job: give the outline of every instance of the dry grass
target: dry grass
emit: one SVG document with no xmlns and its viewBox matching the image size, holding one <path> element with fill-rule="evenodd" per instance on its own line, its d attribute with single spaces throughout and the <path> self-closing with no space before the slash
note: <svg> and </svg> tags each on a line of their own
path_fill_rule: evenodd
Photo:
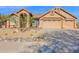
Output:
<svg viewBox="0 0 79 59">
<path fill-rule="evenodd" d="M 10 38 L 19 37 L 27 38 L 25 37 L 31 38 L 33 36 L 38 36 L 43 33 L 40 31 L 31 29 L 30 31 L 28 30 L 24 32 L 19 31 L 16 29 L 0 29 L 0 37 L 12 37 Z"/>
<path fill-rule="evenodd" d="M 39 45 L 41 46 L 46 43 L 43 40 L 34 40 L 33 37 L 37 37 L 40 36 L 43 32 L 37 30 L 34 30 L 34 29 L 28 30 L 24 32 L 19 31 L 17 29 L 0 29 L 0 39 L 3 38 L 2 41 L 0 40 L 0 52 L 34 52 L 35 49 L 38 49 L 32 46 L 39 46 Z M 17 39 L 16 40 L 14 38 L 21 38 L 19 42 L 19 39 Z M 3 40 L 3 39 L 6 39 L 6 40 Z M 8 38 L 9 38 L 9 39 Z M 23 38 L 23 39 L 22 38 Z M 25 38 L 25 39 L 24 39 Z M 10 40 L 9 40 L 10 39 Z"/>
</svg>

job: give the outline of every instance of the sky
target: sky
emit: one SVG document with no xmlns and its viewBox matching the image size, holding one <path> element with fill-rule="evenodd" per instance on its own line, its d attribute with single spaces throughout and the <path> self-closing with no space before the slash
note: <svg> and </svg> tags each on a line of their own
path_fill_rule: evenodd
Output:
<svg viewBox="0 0 79 59">
<path fill-rule="evenodd" d="M 57 7 L 62 8 L 72 14 L 78 18 L 77 21 L 79 21 L 79 6 L 0 6 L 0 14 L 4 14 L 2 15 L 8 14 L 15 13 L 21 9 L 25 9 L 29 11 L 34 14 L 40 14 L 48 12 L 48 10 L 52 10 L 50 9 Z"/>
</svg>

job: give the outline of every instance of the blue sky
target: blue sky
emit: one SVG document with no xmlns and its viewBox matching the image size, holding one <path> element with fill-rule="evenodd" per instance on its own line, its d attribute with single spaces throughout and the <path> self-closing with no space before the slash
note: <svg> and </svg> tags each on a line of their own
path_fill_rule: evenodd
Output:
<svg viewBox="0 0 79 59">
<path fill-rule="evenodd" d="M 20 9 L 24 9 L 23 8 L 28 10 L 33 13 L 38 13 L 36 14 L 40 13 L 38 14 L 45 13 L 49 10 L 55 7 L 55 6 L 0 6 L 0 14 L 9 14 L 14 13 L 20 10 Z M 79 6 L 56 6 L 61 8 L 62 8 L 67 11 L 69 12 L 78 18 L 77 20 L 79 21 Z"/>
</svg>

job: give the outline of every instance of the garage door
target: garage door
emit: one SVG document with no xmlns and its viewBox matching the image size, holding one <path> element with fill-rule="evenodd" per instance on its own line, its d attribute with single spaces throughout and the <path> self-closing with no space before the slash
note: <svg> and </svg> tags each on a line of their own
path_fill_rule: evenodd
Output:
<svg viewBox="0 0 79 59">
<path fill-rule="evenodd" d="M 42 26 L 40 27 L 44 28 L 49 29 L 60 29 L 61 27 L 61 21 L 59 20 L 54 20 L 48 21 L 50 20 L 44 20 L 46 21 L 41 21 L 42 23 L 41 22 Z"/>
<path fill-rule="evenodd" d="M 41 20 L 40 21 L 41 28 L 54 29 L 61 29 L 61 23 L 62 25 L 61 21 L 61 18 L 55 18 L 57 17 L 50 18 L 52 17 L 48 18 L 44 17 L 46 18 L 44 18 Z"/>
<path fill-rule="evenodd" d="M 70 20 L 66 20 L 68 21 L 64 21 L 63 24 L 63 28 L 66 29 L 73 29 L 74 27 L 74 21 Z"/>
</svg>

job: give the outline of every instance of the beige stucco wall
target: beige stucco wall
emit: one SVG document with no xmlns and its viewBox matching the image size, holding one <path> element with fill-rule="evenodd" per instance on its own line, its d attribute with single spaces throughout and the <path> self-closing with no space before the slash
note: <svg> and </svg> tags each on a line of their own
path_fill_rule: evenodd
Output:
<svg viewBox="0 0 79 59">
<path fill-rule="evenodd" d="M 12 28 L 16 27 L 16 24 L 14 22 L 8 21 L 7 22 L 7 28 Z"/>
<path fill-rule="evenodd" d="M 65 12 L 60 9 L 59 10 L 58 12 L 66 17 L 67 18 L 63 20 L 63 29 L 72 29 L 76 28 L 76 19 L 72 16 Z M 66 21 L 67 19 L 70 20 L 72 21 Z"/>
<path fill-rule="evenodd" d="M 54 12 L 51 12 L 47 14 L 40 18 L 41 19 L 43 19 L 45 17 L 62 17 L 60 18 L 65 19 L 63 17 Z M 51 16 L 51 14 L 52 14 L 52 15 Z"/>
<path fill-rule="evenodd" d="M 61 16 L 55 13 L 53 13 L 53 15 L 51 15 L 51 12 L 43 16 L 43 17 L 40 18 L 40 20 L 39 20 L 39 28 L 43 28 L 44 29 L 46 28 L 47 29 L 51 28 L 51 29 L 73 29 L 76 28 L 76 19 L 70 15 L 60 10 L 60 14 L 63 14 L 66 18 L 64 18 Z M 44 17 L 61 17 L 62 19 L 60 21 L 43 21 L 43 19 Z M 68 19 L 73 21 L 66 21 Z M 66 19 L 66 18 L 68 18 Z M 58 12 L 59 12 L 59 11 Z M 53 19 L 53 18 L 52 19 Z"/>
<path fill-rule="evenodd" d="M 55 11 L 61 14 L 67 18 L 71 18 L 75 19 L 75 18 L 67 13 L 66 12 L 68 11 L 65 12 L 60 9 L 59 9 Z"/>
<path fill-rule="evenodd" d="M 61 29 L 62 27 L 62 21 L 64 18 L 59 15 L 55 13 L 51 15 L 51 13 L 49 13 L 44 16 L 40 18 L 39 23 L 39 28 L 46 29 Z M 52 17 L 52 19 L 51 21 L 48 21 L 49 19 L 46 21 L 43 20 L 44 17 L 50 17 L 48 18 Z M 59 19 L 59 17 L 63 19 L 60 19 L 60 21 L 57 20 L 58 21 L 52 21 L 56 19 L 53 19 L 53 17 L 58 17 Z"/>
</svg>

